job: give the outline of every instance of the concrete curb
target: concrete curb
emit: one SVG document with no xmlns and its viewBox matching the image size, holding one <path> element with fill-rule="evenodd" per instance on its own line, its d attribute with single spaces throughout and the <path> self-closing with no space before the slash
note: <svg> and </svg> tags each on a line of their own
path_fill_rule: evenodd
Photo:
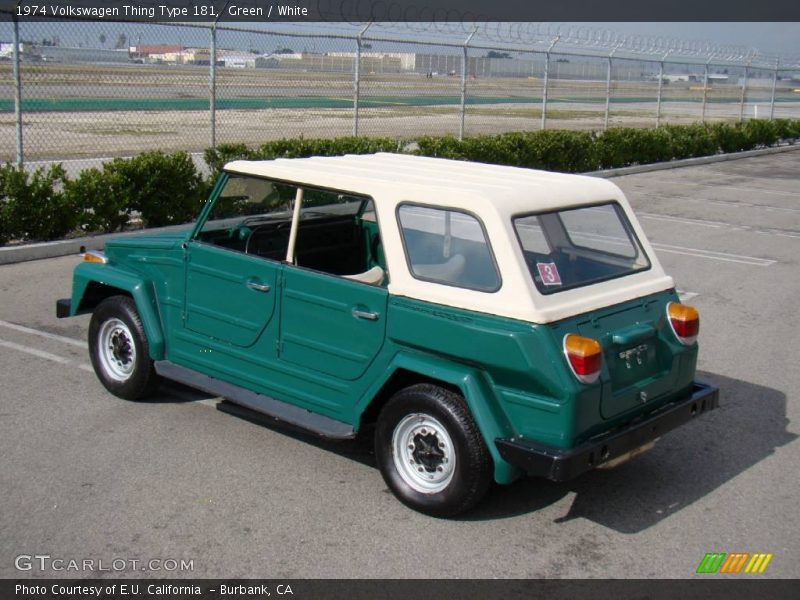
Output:
<svg viewBox="0 0 800 600">
<path fill-rule="evenodd" d="M 665 162 L 610 169 L 584 173 L 584 175 L 606 178 L 610 178 L 627 175 L 701 165 L 773 154 L 781 153 L 800 149 L 800 145 L 786 145 L 748 151 L 676 160 Z"/>
<path fill-rule="evenodd" d="M 6 247 L 0 247 L 0 265 L 11 264 L 35 260 L 81 254 L 86 250 L 97 250 L 102 249 L 107 241 L 114 239 L 129 237 L 148 232 L 156 233 L 189 228 L 190 224 L 185 225 L 129 231 L 119 233 L 95 235 L 71 239 Z"/>
<path fill-rule="evenodd" d="M 145 230 L 138 230 L 121 233 L 98 235 L 58 241 L 20 245 L 21 246 L 0 247 L 0 265 L 11 264 L 41 259 L 58 257 L 81 253 L 86 250 L 102 249 L 108 240 L 133 236 L 148 231 L 154 232 L 175 230 L 188 227 L 183 225 Z M 604 178 L 611 178 L 626 175 L 709 164 L 720 162 L 774 154 L 796 150 L 800 150 L 800 145 L 786 145 L 750 151 L 678 160 L 668 162 L 634 166 L 583 173 L 586 175 Z"/>
</svg>

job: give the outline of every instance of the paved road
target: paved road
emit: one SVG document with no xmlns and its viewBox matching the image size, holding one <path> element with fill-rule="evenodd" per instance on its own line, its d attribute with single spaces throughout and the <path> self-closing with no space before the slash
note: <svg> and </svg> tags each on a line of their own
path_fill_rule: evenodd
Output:
<svg viewBox="0 0 800 600">
<path fill-rule="evenodd" d="M 164 388 L 154 403 L 128 403 L 109 396 L 91 373 L 84 343 L 88 317 L 57 321 L 53 314 L 53 299 L 68 294 L 74 257 L 0 267 L 0 577 L 27 576 L 14 570 L 14 556 L 41 553 L 64 559 L 193 559 L 194 570 L 183 575 L 240 577 L 691 577 L 706 551 L 772 552 L 767 577 L 800 576 L 799 450 L 800 372 L 795 366 L 799 335 L 797 300 L 800 296 L 800 151 L 777 155 L 617 178 L 629 196 L 664 265 L 702 314 L 700 374 L 722 388 L 722 408 L 664 437 L 653 451 L 615 470 L 590 473 L 566 485 L 530 480 L 495 490 L 480 508 L 463 520 L 445 521 L 424 517 L 401 506 L 386 489 L 369 452 L 354 444 L 324 445 L 283 429 L 264 426 L 218 410 L 218 402 L 184 388 Z"/>
</svg>

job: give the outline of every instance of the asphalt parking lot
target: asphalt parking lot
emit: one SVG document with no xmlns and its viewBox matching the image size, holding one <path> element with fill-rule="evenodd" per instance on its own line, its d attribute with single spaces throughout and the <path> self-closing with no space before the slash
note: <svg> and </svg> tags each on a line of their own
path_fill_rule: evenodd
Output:
<svg viewBox="0 0 800 600">
<path fill-rule="evenodd" d="M 700 377 L 721 387 L 721 408 L 665 436 L 652 451 L 612 471 L 596 471 L 564 485 L 529 479 L 494 491 L 476 511 L 457 521 L 436 520 L 405 509 L 387 490 L 369 452 L 357 444 L 322 444 L 302 434 L 254 422 L 221 410 L 219 400 L 176 386 L 164 386 L 153 403 L 129 403 L 110 396 L 93 375 L 85 345 L 88 316 L 58 321 L 54 313 L 55 298 L 68 296 L 75 256 L 2 266 L 0 275 L 0 577 L 87 576 L 94 574 L 15 569 L 15 556 L 40 554 L 62 559 L 191 560 L 191 572 L 125 571 L 124 575 L 222 577 L 534 578 L 538 577 L 691 578 L 706 552 L 762 552 L 775 554 L 762 578 L 800 576 L 799 448 L 800 392 L 798 301 L 800 297 L 800 150 L 775 155 L 619 177 L 613 180 L 625 190 L 661 260 L 685 298 L 701 311 Z"/>
</svg>

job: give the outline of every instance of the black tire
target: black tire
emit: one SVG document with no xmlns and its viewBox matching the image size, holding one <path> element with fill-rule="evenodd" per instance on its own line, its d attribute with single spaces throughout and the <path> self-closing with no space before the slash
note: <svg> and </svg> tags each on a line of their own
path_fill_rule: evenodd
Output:
<svg viewBox="0 0 800 600">
<path fill-rule="evenodd" d="M 141 400 L 153 394 L 158 386 L 159 378 L 155 371 L 153 360 L 149 357 L 149 344 L 133 299 L 127 296 L 117 295 L 103 300 L 94 310 L 89 327 L 88 339 L 91 362 L 97 376 L 106 389 L 114 395 L 127 400 Z"/>
<path fill-rule="evenodd" d="M 471 509 L 485 496 L 491 485 L 493 468 L 491 456 L 463 398 L 457 394 L 432 384 L 417 384 L 399 391 L 384 406 L 379 416 L 375 433 L 375 452 L 377 461 L 386 484 L 399 500 L 414 510 L 436 517 L 452 517 Z M 450 445 L 450 453 L 445 452 Z"/>
</svg>

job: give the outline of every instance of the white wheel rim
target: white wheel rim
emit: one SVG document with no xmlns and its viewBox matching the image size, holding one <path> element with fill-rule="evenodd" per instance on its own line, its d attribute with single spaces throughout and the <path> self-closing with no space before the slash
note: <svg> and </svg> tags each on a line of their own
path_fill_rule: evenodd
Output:
<svg viewBox="0 0 800 600">
<path fill-rule="evenodd" d="M 133 336 L 127 325 L 121 320 L 115 318 L 105 321 L 101 326 L 97 338 L 97 346 L 99 360 L 104 371 L 112 380 L 123 382 L 130 378 L 134 370 L 136 362 L 136 348 Z"/>
<path fill-rule="evenodd" d="M 421 413 L 412 413 L 403 418 L 394 429 L 392 437 L 392 445 L 394 465 L 401 478 L 415 491 L 425 494 L 434 494 L 442 491 L 449 485 L 454 475 L 456 466 L 456 456 L 452 440 L 445 427 L 436 419 L 429 415 Z"/>
</svg>

